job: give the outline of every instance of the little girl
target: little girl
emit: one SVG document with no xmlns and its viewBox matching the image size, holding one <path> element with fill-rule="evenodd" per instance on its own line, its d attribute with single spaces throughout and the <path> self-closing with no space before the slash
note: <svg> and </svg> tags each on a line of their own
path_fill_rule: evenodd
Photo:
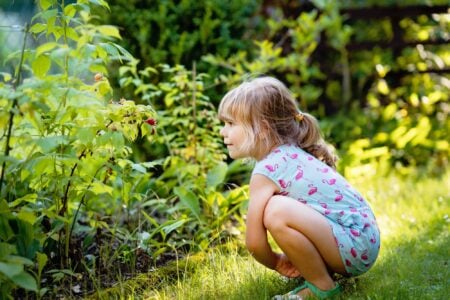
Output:
<svg viewBox="0 0 450 300">
<path fill-rule="evenodd" d="M 368 204 L 363 198 L 335 169 L 335 158 L 321 136 L 317 121 L 313 116 L 298 110 L 292 95 L 285 85 L 275 78 L 261 77 L 244 83 L 228 92 L 221 101 L 219 108 L 219 118 L 226 123 L 221 132 L 232 159 L 250 157 L 257 160 L 249 184 L 250 196 L 247 218 L 246 246 L 257 261 L 287 277 L 304 277 L 305 283 L 292 291 L 282 296 L 278 295 L 273 299 L 302 299 L 313 295 L 322 299 L 341 293 L 341 288 L 331 277 L 334 272 L 347 276 L 358 276 L 370 269 L 377 257 L 380 245 L 380 235 L 374 215 Z M 269 232 L 283 253 L 275 253 L 268 244 L 267 232 Z"/>
</svg>

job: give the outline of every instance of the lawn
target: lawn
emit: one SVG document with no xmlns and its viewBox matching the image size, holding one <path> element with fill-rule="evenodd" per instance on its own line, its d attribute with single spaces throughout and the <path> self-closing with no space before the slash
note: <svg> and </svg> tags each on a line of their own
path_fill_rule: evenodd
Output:
<svg viewBox="0 0 450 300">
<path fill-rule="evenodd" d="M 382 235 L 382 246 L 378 261 L 369 272 L 355 279 L 339 279 L 344 287 L 344 292 L 339 299 L 448 299 L 450 292 L 450 240 L 449 235 L 450 217 L 450 172 L 440 178 L 425 178 L 392 176 L 368 180 L 362 179 L 353 182 L 366 196 L 377 216 Z M 239 246 L 229 244 L 227 248 L 214 249 L 207 253 L 186 258 L 171 264 L 172 271 L 164 273 L 161 269 L 140 278 L 140 285 L 136 280 L 122 283 L 107 293 L 109 298 L 113 294 L 123 299 L 268 299 L 273 295 L 286 292 L 298 284 L 297 280 L 287 280 L 276 273 L 259 265 Z"/>
</svg>

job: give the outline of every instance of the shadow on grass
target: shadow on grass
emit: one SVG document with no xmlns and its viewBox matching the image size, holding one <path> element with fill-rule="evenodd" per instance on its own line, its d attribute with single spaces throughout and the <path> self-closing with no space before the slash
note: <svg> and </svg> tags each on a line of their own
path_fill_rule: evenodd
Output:
<svg viewBox="0 0 450 300">
<path fill-rule="evenodd" d="M 138 277 L 95 295 L 91 298 L 100 299 L 227 299 L 253 300 L 268 299 L 277 294 L 283 294 L 299 285 L 302 281 L 296 280 L 285 280 L 275 272 L 258 265 L 251 257 L 242 256 L 236 252 L 217 251 L 210 254 L 198 254 L 177 262 L 173 262 L 164 268 L 160 268 L 151 274 L 143 274 Z M 408 239 L 399 233 L 396 239 L 391 239 L 382 245 L 379 259 L 372 270 L 361 276 L 353 279 L 343 279 L 339 280 L 345 290 L 338 299 L 447 299 L 450 294 L 449 253 L 450 246 L 449 231 L 449 222 L 445 219 L 435 219 L 422 232 L 412 239 Z M 177 284 L 180 280 L 185 283 L 181 290 Z M 164 287 L 171 286 L 171 289 L 159 290 Z M 193 282 L 188 278 L 194 278 Z"/>
</svg>

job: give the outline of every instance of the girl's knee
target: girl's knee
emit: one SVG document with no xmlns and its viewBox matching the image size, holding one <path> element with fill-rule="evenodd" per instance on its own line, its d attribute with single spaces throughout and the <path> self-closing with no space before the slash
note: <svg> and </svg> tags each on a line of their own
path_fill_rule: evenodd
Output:
<svg viewBox="0 0 450 300">
<path fill-rule="evenodd" d="M 263 221 L 266 228 L 270 231 L 286 226 L 285 218 L 284 217 L 288 208 L 287 207 L 286 203 L 293 200 L 286 197 L 277 195 L 272 197 L 268 202 L 265 208 L 264 213 Z"/>
</svg>

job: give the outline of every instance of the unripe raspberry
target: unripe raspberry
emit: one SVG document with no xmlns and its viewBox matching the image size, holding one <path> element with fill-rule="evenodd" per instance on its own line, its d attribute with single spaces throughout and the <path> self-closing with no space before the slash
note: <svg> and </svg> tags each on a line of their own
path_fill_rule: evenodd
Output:
<svg viewBox="0 0 450 300">
<path fill-rule="evenodd" d="M 101 73 L 97 73 L 96 75 L 95 73 L 94 80 L 97 82 L 103 79 L 103 74 Z"/>
</svg>

